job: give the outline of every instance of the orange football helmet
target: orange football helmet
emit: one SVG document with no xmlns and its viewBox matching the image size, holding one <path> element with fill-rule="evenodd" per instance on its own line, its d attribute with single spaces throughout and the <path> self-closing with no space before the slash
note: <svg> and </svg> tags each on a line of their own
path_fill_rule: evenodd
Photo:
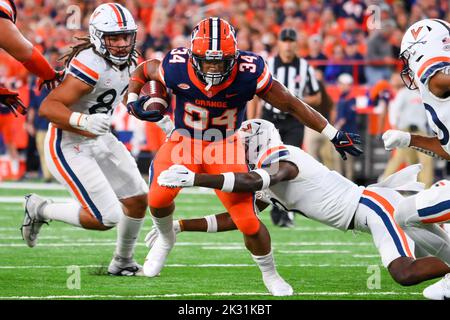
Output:
<svg viewBox="0 0 450 320">
<path fill-rule="evenodd" d="M 209 86 L 221 84 L 229 76 L 237 60 L 239 53 L 234 28 L 226 21 L 217 17 L 211 17 L 200 21 L 192 31 L 191 38 L 190 59 L 198 78 Z M 203 69 L 205 63 L 219 64 L 217 69 L 212 71 Z"/>
</svg>

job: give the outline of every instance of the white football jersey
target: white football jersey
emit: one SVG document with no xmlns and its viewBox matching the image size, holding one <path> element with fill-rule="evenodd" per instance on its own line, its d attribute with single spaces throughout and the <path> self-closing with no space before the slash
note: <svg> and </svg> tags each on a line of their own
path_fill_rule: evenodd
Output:
<svg viewBox="0 0 450 320">
<path fill-rule="evenodd" d="M 128 87 L 130 75 L 134 70 L 135 67 L 126 67 L 122 70 L 120 70 L 100 56 L 91 48 L 80 52 L 71 62 L 65 73 L 71 75 L 93 87 L 93 90 L 88 94 L 80 98 L 78 102 L 71 106 L 72 111 L 88 114 L 101 113 L 107 113 L 111 115 L 113 111 L 123 99 Z"/>
<path fill-rule="evenodd" d="M 265 197 L 268 197 L 272 203 L 287 211 L 292 211 L 303 214 L 307 217 L 333 227 L 346 231 L 354 215 L 363 191 L 365 187 L 359 186 L 342 176 L 338 173 L 330 170 L 298 147 L 283 145 L 270 149 L 263 153 L 258 163 L 258 167 L 264 167 L 281 160 L 291 162 L 298 167 L 299 173 L 295 179 L 278 183 L 263 191 Z"/>
<path fill-rule="evenodd" d="M 428 88 L 429 78 L 437 72 L 441 70 L 437 68 L 434 73 L 430 75 L 425 84 L 419 81 L 417 81 L 423 102 L 425 108 L 427 112 L 428 123 L 431 129 L 437 136 L 443 148 L 446 152 L 450 154 L 450 97 L 443 99 L 435 96 Z"/>
</svg>

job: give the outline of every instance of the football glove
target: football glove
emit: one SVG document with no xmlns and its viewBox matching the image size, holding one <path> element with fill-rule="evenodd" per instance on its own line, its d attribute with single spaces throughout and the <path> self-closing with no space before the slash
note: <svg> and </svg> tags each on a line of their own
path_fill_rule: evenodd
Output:
<svg viewBox="0 0 450 320">
<path fill-rule="evenodd" d="M 411 134 L 408 132 L 406 132 L 398 130 L 387 130 L 382 136 L 383 141 L 384 143 L 385 149 L 389 151 L 394 149 L 397 148 L 405 148 L 409 146 L 410 144 L 411 138 Z"/>
<path fill-rule="evenodd" d="M 335 148 L 339 153 L 344 161 L 347 157 L 346 152 L 354 156 L 359 156 L 364 152 L 359 148 L 356 145 L 361 143 L 360 135 L 358 134 L 349 133 L 341 131 L 338 131 L 335 136 L 331 141 L 334 145 Z"/>
<path fill-rule="evenodd" d="M 152 227 L 152 228 L 147 234 L 144 240 L 145 243 L 148 248 L 152 248 L 152 247 L 158 238 L 159 234 L 159 233 L 155 226 Z M 181 232 L 181 229 L 180 224 L 178 220 L 174 220 L 176 221 L 173 221 L 173 229 L 176 235 L 177 234 Z"/>
<path fill-rule="evenodd" d="M 14 114 L 17 118 L 17 113 L 19 113 L 25 116 L 27 112 L 27 108 L 24 104 L 19 97 L 18 93 L 12 92 L 5 88 L 0 88 L 0 104 L 1 104 L 9 108 Z"/>
<path fill-rule="evenodd" d="M 163 119 L 163 115 L 158 111 L 156 110 L 151 110 L 145 111 L 143 107 L 146 101 L 150 99 L 152 97 L 148 96 L 142 96 L 135 101 L 128 103 L 127 106 L 128 113 L 141 120 L 146 121 L 153 122 L 157 122 Z"/>
<path fill-rule="evenodd" d="M 37 82 L 38 88 L 40 91 L 44 85 L 48 90 L 52 90 L 58 86 L 62 81 L 64 77 L 65 72 L 63 71 L 56 71 L 55 69 L 55 74 L 54 78 L 46 80 L 39 78 Z"/>
<path fill-rule="evenodd" d="M 103 135 L 110 132 L 111 120 L 111 116 L 101 113 L 91 114 L 91 115 L 75 112 L 73 112 L 71 116 L 69 121 L 71 125 L 75 128 L 86 131 L 98 136 Z"/>
<path fill-rule="evenodd" d="M 158 184 L 161 186 L 172 188 L 187 187 L 191 187 L 194 185 L 195 173 L 190 170 L 184 166 L 180 165 L 172 165 L 170 168 L 160 173 L 157 180 Z"/>
</svg>

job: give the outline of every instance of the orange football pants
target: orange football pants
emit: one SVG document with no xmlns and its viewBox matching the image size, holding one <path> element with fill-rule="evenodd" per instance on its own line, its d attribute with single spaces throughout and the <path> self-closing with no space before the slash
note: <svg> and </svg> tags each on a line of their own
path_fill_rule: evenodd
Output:
<svg viewBox="0 0 450 320">
<path fill-rule="evenodd" d="M 231 136 L 226 139 L 216 142 L 210 142 L 183 136 L 175 131 L 167 142 L 164 143 L 158 151 L 152 163 L 150 170 L 150 190 L 148 196 L 149 206 L 155 208 L 164 208 L 169 206 L 174 200 L 181 188 L 169 188 L 158 185 L 157 178 L 161 172 L 176 164 L 184 165 L 191 170 L 196 173 L 220 174 L 226 172 L 248 172 L 248 168 L 245 162 L 245 151 L 243 145 L 236 135 Z M 246 193 L 226 193 L 219 190 L 214 190 L 217 196 L 227 210 L 236 226 L 243 234 L 252 235 L 258 232 L 260 226 L 260 222 L 256 214 L 254 194 L 250 192 Z"/>
</svg>

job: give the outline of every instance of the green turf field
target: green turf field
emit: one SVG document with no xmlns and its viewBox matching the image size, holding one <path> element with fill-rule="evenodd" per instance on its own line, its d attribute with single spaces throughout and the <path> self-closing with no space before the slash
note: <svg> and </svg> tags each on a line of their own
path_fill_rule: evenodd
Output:
<svg viewBox="0 0 450 320">
<path fill-rule="evenodd" d="M 213 299 L 271 299 L 263 285 L 259 271 L 244 247 L 241 234 L 237 231 L 217 234 L 197 233 L 182 233 L 178 235 L 177 242 L 159 278 L 131 277 L 112 277 L 105 274 L 115 246 L 116 229 L 104 232 L 87 231 L 56 222 L 42 228 L 38 245 L 34 248 L 28 248 L 23 241 L 19 229 L 23 217 L 22 196 L 27 193 L 35 192 L 41 195 L 57 197 L 69 197 L 67 192 L 60 190 L 19 189 L 0 182 L 0 299 Z M 295 228 L 281 229 L 271 225 L 267 209 L 262 215 L 262 219 L 269 228 L 279 273 L 294 287 L 295 295 L 286 299 L 422 299 L 422 290 L 434 281 L 411 287 L 402 287 L 394 282 L 382 265 L 370 236 L 363 234 L 344 233 L 297 216 Z M 186 218 L 220 212 L 224 209 L 213 194 L 181 194 L 177 199 L 176 216 Z M 152 225 L 148 215 L 136 251 L 136 257 L 141 264 L 148 251 L 143 242 L 145 235 Z M 73 288 L 77 267 L 80 272 L 80 289 Z M 378 267 L 380 278 L 379 287 L 375 279 Z M 75 266 L 75 273 L 70 271 L 70 266 Z"/>
</svg>

